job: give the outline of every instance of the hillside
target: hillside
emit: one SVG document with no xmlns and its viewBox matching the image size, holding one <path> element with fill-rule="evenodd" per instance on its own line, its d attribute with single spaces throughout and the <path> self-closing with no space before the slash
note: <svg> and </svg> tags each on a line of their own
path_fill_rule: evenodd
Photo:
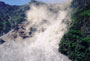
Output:
<svg viewBox="0 0 90 61">
<path fill-rule="evenodd" d="M 18 26 L 15 26 L 15 28 L 11 30 L 11 31 L 4 35 L 0 37 L 0 60 L 3 61 L 71 61 L 68 57 L 62 54 L 58 51 L 58 45 L 60 40 L 66 31 L 68 27 L 70 20 L 70 18 L 68 14 L 69 13 L 68 9 L 69 10 L 68 6 L 70 5 L 64 6 L 60 4 L 43 4 L 39 2 L 35 2 L 37 3 L 32 4 L 26 15 L 27 20 L 23 22 L 22 22 L 23 20 L 19 21 L 21 22 L 18 22 L 22 24 L 18 24 L 17 22 Z M 17 12 L 16 13 L 20 14 L 21 12 L 21 11 L 19 12 L 17 11 L 23 9 L 24 12 L 25 8 L 23 8 L 29 4 L 25 4 L 27 5 L 24 5 L 18 9 L 13 13 Z M 17 17 L 15 16 L 16 18 L 14 19 L 17 19 Z M 12 19 L 15 21 L 17 20 Z"/>
<path fill-rule="evenodd" d="M 12 6 L 4 3 L 5 2 L 0 2 L 0 36 L 1 36 L 6 33 L 10 31 L 8 30 L 10 30 L 16 26 L 18 25 L 16 24 L 18 24 L 25 20 L 25 13 L 29 8 L 30 3 L 20 6 L 15 6 L 17 5 Z"/>
<path fill-rule="evenodd" d="M 23 32 L 23 26 L 22 28 L 20 27 L 21 30 L 15 30 L 19 27 L 16 26 L 21 23 L 21 22 L 26 20 L 25 17 L 25 13 L 28 9 L 29 11 L 29 7 L 32 2 L 30 2 L 24 5 L 20 6 L 13 5 L 9 5 L 3 2 L 0 2 L 0 36 L 5 35 L 3 34 L 9 33 L 6 36 L 0 39 L 0 43 L 1 45 L 2 43 L 3 47 L 0 47 L 1 51 L 0 56 L 1 54 L 2 58 L 5 53 L 5 58 L 6 56 L 10 57 L 8 59 L 12 59 L 12 58 L 16 61 L 18 57 L 19 60 L 21 56 L 21 61 L 25 59 L 23 57 L 27 57 L 28 56 L 31 61 L 30 56 L 29 56 L 32 52 L 33 59 L 40 59 L 46 58 L 50 55 L 44 57 L 44 55 L 43 53 L 46 53 L 51 54 L 50 59 L 56 61 L 58 60 L 54 60 L 60 58 L 60 61 L 62 57 L 61 58 L 61 54 L 59 57 L 59 53 L 55 52 L 55 55 L 52 53 L 55 51 L 54 48 L 57 43 L 56 39 L 57 33 L 58 35 L 59 30 L 62 30 L 59 28 L 63 28 L 63 27 L 59 27 L 60 24 L 62 26 L 62 24 L 58 22 L 54 22 L 53 21 L 57 19 L 53 19 L 53 17 L 56 18 L 56 17 L 59 12 L 57 8 L 51 9 L 47 6 L 49 8 L 47 9 L 42 8 L 44 7 L 43 5 L 39 7 L 38 4 L 39 6 L 40 2 L 36 2 L 37 5 L 35 6 L 37 8 L 29 12 L 32 13 L 31 16 L 28 16 L 32 22 L 34 23 L 34 26 L 32 23 L 29 22 L 29 25 L 26 26 L 25 27 L 28 27 L 29 32 L 26 32 L 26 31 L 27 28 L 25 28 Z M 90 29 L 90 1 L 88 0 L 73 0 L 73 1 L 70 7 L 73 8 L 72 15 L 71 17 L 72 21 L 71 26 L 68 31 L 64 36 L 60 42 L 59 47 L 59 52 L 60 52 L 65 55 L 69 57 L 72 61 L 90 61 Z M 46 26 L 48 28 L 45 28 L 45 26 L 41 26 L 45 24 L 50 25 L 49 20 L 52 20 L 50 21 L 52 25 L 57 25 L 54 29 L 54 26 L 52 30 L 52 27 Z M 29 49 L 27 48 L 28 46 L 24 48 L 18 47 L 24 43 L 24 40 L 26 45 L 29 45 Z M 67 17 L 63 18 L 64 13 L 65 14 L 62 10 L 62 14 L 60 13 L 61 16 L 57 18 L 62 19 L 62 18 L 64 19 Z M 37 20 L 38 20 L 38 17 L 41 18 L 42 18 L 42 20 L 40 19 L 40 24 L 39 23 Z M 42 15 L 38 16 L 38 14 L 43 13 L 43 11 L 45 16 Z M 15 28 L 14 31 L 9 32 L 9 31 L 14 28 Z M 35 19 L 35 24 L 34 21 L 34 20 L 31 20 L 32 18 L 31 17 L 32 17 Z M 16 52 L 13 55 L 12 51 L 15 50 L 14 52 Z M 37 53 L 38 55 L 40 54 L 39 58 L 37 58 Z M 23 52 L 24 50 L 24 53 L 23 53 L 19 56 L 20 53 Z M 4 60 L 4 58 L 2 59 L 3 61 L 8 60 L 6 59 Z M 3 43 L 7 43 L 6 44 L 5 47 Z M 6 52 L 8 53 L 8 52 L 12 54 L 6 54 Z M 23 54 L 26 54 L 27 52 L 27 55 L 26 56 Z M 54 30 L 56 31 L 54 35 Z M 16 49 L 14 49 L 14 48 L 16 45 Z M 15 46 L 13 43 L 16 43 Z M 41 9 L 40 11 L 39 9 L 41 7 Z M 55 36 L 55 40 L 54 38 L 53 36 Z M 20 49 L 22 50 L 18 50 L 18 48 Z M 63 58 L 66 60 L 68 59 Z M 35 15 L 32 14 L 35 13 Z M 48 29 L 47 32 L 46 30 L 47 29 Z M 45 31 L 46 31 L 46 33 L 44 33 Z M 63 32 L 59 33 L 62 34 L 62 33 Z M 21 38 L 21 39 L 18 38 L 22 37 Z M 9 43 L 11 44 L 9 45 L 8 43 Z M 32 42 L 34 44 L 31 44 Z M 8 50 L 9 48 L 10 50 L 10 51 Z M 49 59 L 45 60 L 48 61 L 48 60 Z M 50 7 L 52 8 L 51 5 Z M 14 42 L 11 41 L 13 40 Z M 34 42 L 32 41 L 35 40 Z M 56 43 L 55 45 L 53 44 Z M 31 47 L 34 46 L 33 48 Z M 50 51 L 48 50 L 51 49 Z M 62 22 L 64 22 L 63 20 Z M 8 42 L 6 41 L 10 41 Z M 28 44 L 29 42 L 30 44 Z M 41 47 L 41 51 L 40 49 Z M 17 49 L 17 53 L 16 51 Z M 52 56 L 53 54 L 54 56 Z M 11 57 L 12 55 L 13 57 Z M 42 55 L 43 57 L 41 57 Z M 43 61 L 42 59 L 41 61 Z M 46 14 L 47 13 L 49 14 Z M 48 18 L 50 19 L 47 19 Z M 40 32 L 42 33 L 39 33 Z M 30 36 L 27 36 L 28 35 Z M 60 38 L 59 39 L 60 41 Z M 27 44 L 26 43 L 27 41 Z M 28 54 L 29 52 L 29 55 Z M 16 60 L 15 59 L 16 57 Z"/>
<path fill-rule="evenodd" d="M 66 55 L 73 61 L 90 61 L 90 1 L 88 0 L 79 0 L 81 1 L 77 0 L 73 0 L 71 8 L 72 6 L 73 10 L 72 19 L 72 24 L 69 30 L 64 36 L 62 39 L 62 42 L 60 42 L 60 46 L 59 51 Z"/>
</svg>

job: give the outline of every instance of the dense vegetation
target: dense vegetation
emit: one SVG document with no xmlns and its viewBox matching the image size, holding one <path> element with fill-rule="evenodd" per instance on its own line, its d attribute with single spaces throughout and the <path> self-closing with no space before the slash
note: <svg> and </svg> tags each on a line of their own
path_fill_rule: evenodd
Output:
<svg viewBox="0 0 90 61">
<path fill-rule="evenodd" d="M 29 8 L 30 3 L 29 5 L 29 3 L 25 5 L 19 6 L 14 6 L 16 5 L 12 6 L 4 3 L 5 2 L 0 2 L 0 36 L 6 33 L 10 30 L 16 26 L 18 25 L 16 24 L 18 24 L 25 20 L 25 13 Z"/>
<path fill-rule="evenodd" d="M 74 10 L 72 16 L 72 25 L 67 33 L 65 34 L 60 43 L 60 46 L 59 51 L 64 54 L 68 56 L 72 61 L 90 61 L 90 6 L 89 8 L 90 4 L 90 1 L 88 0 L 79 0 L 81 1 L 77 0 L 75 0 L 71 3 L 73 3 Z"/>
</svg>

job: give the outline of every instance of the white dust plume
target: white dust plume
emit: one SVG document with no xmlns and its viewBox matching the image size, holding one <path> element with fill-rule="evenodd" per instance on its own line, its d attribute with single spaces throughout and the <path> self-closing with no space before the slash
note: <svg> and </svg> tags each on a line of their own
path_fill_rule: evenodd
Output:
<svg viewBox="0 0 90 61">
<path fill-rule="evenodd" d="M 0 38 L 6 41 L 3 45 L 0 45 L 0 61 L 72 61 L 68 59 L 69 58 L 65 56 L 59 52 L 58 51 L 60 41 L 63 36 L 68 29 L 70 25 L 71 20 L 70 19 L 70 15 L 71 9 L 70 11 L 69 5 L 67 4 L 68 6 L 64 5 L 65 6 L 58 4 L 40 4 L 38 5 L 34 3 L 30 6 L 30 10 L 28 10 L 26 15 L 27 21 L 25 21 L 21 24 L 19 24 L 16 28 L 12 30 L 7 34 L 1 37 Z"/>
</svg>

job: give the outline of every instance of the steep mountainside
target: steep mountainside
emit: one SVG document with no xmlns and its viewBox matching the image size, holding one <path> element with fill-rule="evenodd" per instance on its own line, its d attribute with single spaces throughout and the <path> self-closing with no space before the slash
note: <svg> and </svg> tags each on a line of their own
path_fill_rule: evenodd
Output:
<svg viewBox="0 0 90 61">
<path fill-rule="evenodd" d="M 71 59 L 73 60 L 71 61 L 90 61 L 90 0 L 73 0 L 71 8 L 72 7 L 73 8 L 72 21 L 72 25 L 69 30 L 64 36 L 62 39 L 62 42 L 60 42 L 60 46 L 59 51 L 66 55 Z"/>
<path fill-rule="evenodd" d="M 23 22 L 16 27 L 6 34 L 0 37 L 0 42 L 1 40 L 0 47 L 0 61 L 71 61 L 68 57 L 62 54 L 58 51 L 58 47 L 59 47 L 58 45 L 60 40 L 64 34 L 67 30 L 70 20 L 71 21 L 69 13 L 70 11 L 69 12 L 70 8 L 69 10 L 69 4 L 65 5 L 67 6 L 64 6 L 60 4 L 43 4 L 39 2 L 39 5 L 38 2 L 37 2 L 33 4 L 32 4 L 26 15 L 27 20 Z M 25 5 L 21 7 L 24 9 L 23 7 L 25 6 Z M 15 20 L 17 18 L 16 16 Z"/>
<path fill-rule="evenodd" d="M 59 47 L 60 45 L 59 50 L 60 52 L 66 55 L 73 61 L 90 61 L 90 0 L 73 0 L 71 7 L 72 9 L 73 7 L 72 18 L 72 23 L 70 28 L 66 34 L 64 36 L 61 41 Z M 8 32 L 12 29 L 15 28 L 15 29 L 18 27 L 15 27 L 23 21 L 26 20 L 25 17 L 25 13 L 29 8 L 29 7 L 32 2 L 29 3 L 21 6 L 13 6 L 3 3 L 5 2 L 0 2 L 0 36 L 2 36 L 2 35 L 7 33 Z M 55 34 L 50 33 L 52 34 L 46 38 L 44 38 L 45 40 L 44 40 L 42 45 L 42 42 L 40 46 L 38 46 L 39 48 L 43 46 L 47 40 L 46 40 L 47 38 L 51 37 L 51 35 L 53 35 Z M 39 53 L 38 52 L 38 51 L 30 49 L 32 53 L 36 55 L 35 52 Z M 37 48 L 38 43 L 42 41 L 39 39 L 40 41 L 35 43 L 37 44 L 35 47 L 36 50 Z M 0 44 L 4 43 L 5 41 L 1 39 L 0 42 L 1 40 Z M 31 28 L 30 31 L 35 30 L 36 32 L 36 29 L 35 28 Z M 47 44 L 46 45 L 46 50 L 48 53 L 48 49 L 51 49 L 47 47 Z M 47 20 L 44 20 L 45 23 L 47 23 Z M 54 11 L 55 14 L 56 12 L 58 10 Z M 37 3 L 36 1 L 37 5 L 39 5 L 38 2 Z M 55 27 L 56 29 L 59 25 Z M 47 33 L 48 35 L 51 31 Z M 48 45 L 49 46 L 53 44 L 54 43 Z M 23 50 L 20 50 L 20 54 L 21 52 Z M 50 10 L 53 12 L 51 8 Z M 32 34 L 31 32 L 28 34 Z M 7 49 L 8 51 L 8 48 L 6 45 Z M 26 55 L 22 55 L 20 56 L 24 56 Z M 54 15 L 53 13 L 52 18 Z M 23 32 L 20 33 L 24 34 Z M 17 53 L 15 56 L 15 58 L 17 54 L 18 55 Z M 58 54 L 54 57 L 55 58 Z M 43 10 L 42 8 L 41 12 Z M 43 31 L 43 30 L 44 29 L 40 30 Z M 39 35 L 38 33 L 37 37 Z M 12 48 L 11 52 L 13 50 Z M 26 37 L 25 35 L 24 38 Z M 28 36 L 31 37 L 33 36 Z M 50 40 L 48 40 L 49 41 L 50 43 Z M 12 42 L 11 44 L 13 45 Z M 10 55 L 13 56 L 15 55 Z M 16 32 L 14 33 L 16 34 Z M 44 35 L 46 36 L 46 34 Z M 16 39 L 16 35 L 15 36 Z M 41 35 L 40 37 L 42 37 Z M 33 45 L 35 45 L 34 43 Z M 4 51 L 6 51 L 5 49 Z M 27 49 L 26 51 L 28 51 Z M 38 13 L 38 10 L 37 11 Z M 63 16 L 63 13 L 62 14 Z M 11 40 L 10 41 L 11 43 Z M 6 58 L 6 55 L 5 56 Z"/>
<path fill-rule="evenodd" d="M 25 20 L 27 19 L 25 19 L 26 15 L 25 14 L 27 10 L 29 10 L 31 4 L 35 3 L 36 5 L 43 4 L 44 4 L 44 3 L 32 0 L 32 1 L 24 5 L 19 6 L 13 5 L 14 6 L 10 5 L 9 5 L 5 3 L 0 1 L 0 36 L 2 36 L 2 35 L 7 33 L 8 32 L 13 28 L 14 28 L 20 23 Z"/>
<path fill-rule="evenodd" d="M 0 36 L 6 33 L 13 28 L 18 24 L 25 20 L 25 13 L 29 8 L 30 3 L 27 4 L 22 6 L 14 6 L 16 5 L 12 6 L 4 3 L 5 2 L 0 2 Z"/>
</svg>

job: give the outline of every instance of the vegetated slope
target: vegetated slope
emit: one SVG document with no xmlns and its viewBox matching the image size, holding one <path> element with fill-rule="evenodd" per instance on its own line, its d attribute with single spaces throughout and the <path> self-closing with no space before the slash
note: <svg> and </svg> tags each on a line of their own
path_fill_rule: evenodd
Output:
<svg viewBox="0 0 90 61">
<path fill-rule="evenodd" d="M 64 36 L 62 39 L 62 42 L 61 40 L 59 47 L 60 45 L 59 51 L 64 54 L 66 55 L 71 59 L 73 60 L 71 61 L 90 61 L 90 0 L 79 0 L 81 1 L 77 0 L 73 0 L 72 5 L 73 9 L 74 7 L 73 11 L 74 9 L 72 16 L 72 25 L 69 30 Z"/>
<path fill-rule="evenodd" d="M 21 23 L 24 19 L 25 21 L 25 13 L 29 8 L 30 3 L 20 6 L 13 5 L 13 6 L 3 3 L 5 2 L 0 2 L 0 36 L 1 36 L 6 33 L 13 28 L 18 24 Z"/>
</svg>

